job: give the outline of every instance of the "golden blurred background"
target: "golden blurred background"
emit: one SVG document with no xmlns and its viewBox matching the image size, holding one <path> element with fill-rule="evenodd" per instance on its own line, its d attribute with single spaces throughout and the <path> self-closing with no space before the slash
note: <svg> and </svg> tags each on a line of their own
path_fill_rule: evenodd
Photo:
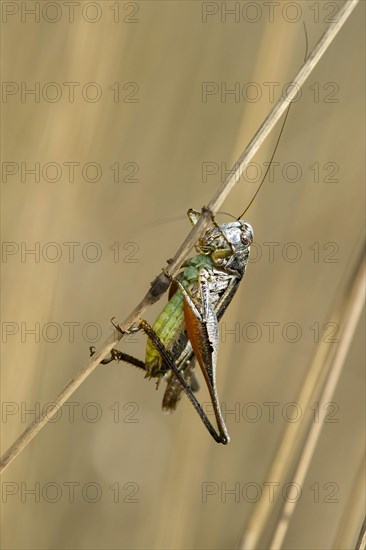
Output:
<svg viewBox="0 0 366 550">
<path fill-rule="evenodd" d="M 343 2 L 287 2 L 103 1 L 89 2 L 2 2 L 2 196 L 3 200 L 2 385 L 2 452 L 9 446 L 34 417 L 34 411 L 48 403 L 85 362 L 90 344 L 98 346 L 110 333 L 113 314 L 122 321 L 144 295 L 150 282 L 175 252 L 190 228 L 185 211 L 205 205 L 301 64 L 305 54 L 304 21 L 311 50 L 337 13 Z M 2 547 L 8 549 L 220 549 L 237 548 L 259 499 L 271 500 L 270 487 L 286 496 L 286 488 L 267 475 L 287 425 L 305 419 L 316 422 L 316 404 L 305 410 L 296 404 L 319 340 L 331 346 L 339 327 L 324 325 L 351 271 L 364 232 L 364 5 L 362 1 L 311 75 L 290 113 L 270 176 L 245 218 L 254 226 L 253 262 L 221 325 L 218 373 L 218 389 L 232 440 L 227 448 L 213 442 L 185 397 L 174 416 L 161 414 L 162 383 L 159 391 L 136 370 L 120 363 L 99 367 L 2 476 Z M 362 466 L 364 447 L 364 318 L 357 330 L 332 401 L 282 548 L 289 549 L 353 548 L 362 517 Z M 274 148 L 277 127 L 222 209 L 237 216 L 250 200 Z M 140 335 L 127 338 L 122 348 L 142 359 L 146 340 Z M 165 302 L 166 296 L 146 314 L 150 322 Z M 269 533 L 276 519 L 275 505 L 266 528 Z M 264 533 L 259 548 L 267 548 L 268 534 Z"/>
</svg>

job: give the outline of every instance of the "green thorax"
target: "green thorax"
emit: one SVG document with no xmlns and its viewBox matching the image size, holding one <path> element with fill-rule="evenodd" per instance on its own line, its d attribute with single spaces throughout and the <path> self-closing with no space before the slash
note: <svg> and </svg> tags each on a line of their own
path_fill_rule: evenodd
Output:
<svg viewBox="0 0 366 550">
<path fill-rule="evenodd" d="M 184 330 L 183 297 L 179 287 L 157 318 L 152 327 L 166 348 L 170 350 L 181 331 Z M 189 292 L 193 285 L 198 282 L 199 272 L 202 267 L 213 267 L 213 261 L 209 255 L 199 254 L 187 261 L 187 266 L 179 276 L 179 281 Z M 162 360 L 160 354 L 148 338 L 146 348 L 145 365 L 148 376 L 161 376 L 161 372 Z"/>
</svg>

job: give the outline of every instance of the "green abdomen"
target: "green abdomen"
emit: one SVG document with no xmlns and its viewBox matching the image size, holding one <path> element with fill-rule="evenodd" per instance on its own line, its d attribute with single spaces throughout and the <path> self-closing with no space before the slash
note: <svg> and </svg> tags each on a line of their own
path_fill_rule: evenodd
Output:
<svg viewBox="0 0 366 550">
<path fill-rule="evenodd" d="M 153 329 L 167 349 L 171 351 L 174 343 L 184 328 L 183 297 L 182 292 L 178 289 L 166 305 L 158 317 L 153 325 Z M 192 289 L 192 285 L 198 281 L 199 271 L 202 267 L 212 267 L 212 261 L 210 256 L 202 255 L 197 255 L 189 260 L 189 264 L 184 271 L 179 279 L 183 286 L 189 291 Z M 145 364 L 147 372 L 150 376 L 159 376 L 162 364 L 162 360 L 160 354 L 148 338 L 146 348 Z"/>
<path fill-rule="evenodd" d="M 183 300 L 183 296 L 179 288 L 166 305 L 156 320 L 152 327 L 166 348 L 170 350 L 177 336 L 184 329 Z M 149 339 L 147 341 L 145 363 L 147 372 L 153 375 L 155 370 L 160 370 L 161 364 L 162 363 L 160 354 Z"/>
</svg>

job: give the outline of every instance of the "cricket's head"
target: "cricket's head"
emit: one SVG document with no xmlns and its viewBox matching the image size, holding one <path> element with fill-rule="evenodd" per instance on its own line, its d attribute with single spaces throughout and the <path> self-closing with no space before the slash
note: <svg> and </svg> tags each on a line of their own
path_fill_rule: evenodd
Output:
<svg viewBox="0 0 366 550">
<path fill-rule="evenodd" d="M 198 241 L 196 248 L 199 253 L 210 255 L 215 265 L 235 269 L 242 271 L 248 260 L 250 246 L 253 241 L 253 230 L 250 224 L 242 220 L 235 221 L 209 227 L 204 234 Z"/>
</svg>

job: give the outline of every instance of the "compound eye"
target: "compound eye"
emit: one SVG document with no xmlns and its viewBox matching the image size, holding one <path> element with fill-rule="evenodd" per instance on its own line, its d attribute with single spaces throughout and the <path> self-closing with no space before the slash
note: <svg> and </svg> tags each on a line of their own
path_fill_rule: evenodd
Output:
<svg viewBox="0 0 366 550">
<path fill-rule="evenodd" d="M 240 239 L 243 245 L 247 246 L 251 244 L 251 239 L 249 235 L 245 231 L 241 233 Z"/>
</svg>

